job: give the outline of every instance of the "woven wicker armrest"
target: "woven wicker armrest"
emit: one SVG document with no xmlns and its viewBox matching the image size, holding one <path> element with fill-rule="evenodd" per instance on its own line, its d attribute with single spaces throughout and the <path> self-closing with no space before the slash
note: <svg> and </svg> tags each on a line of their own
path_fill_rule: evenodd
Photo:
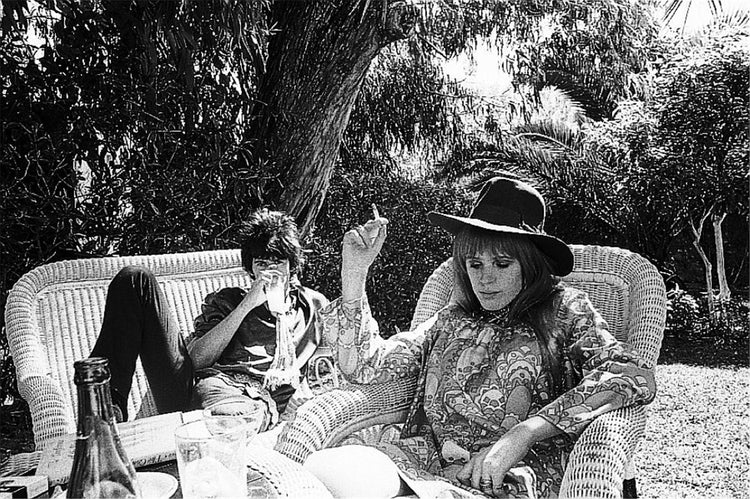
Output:
<svg viewBox="0 0 750 499">
<path fill-rule="evenodd" d="M 67 433 L 76 433 L 75 419 L 69 410 L 58 383 L 49 376 L 34 375 L 24 378 L 17 378 L 19 394 L 28 402 L 32 421 L 32 425 L 35 438 L 39 443 L 36 447 L 36 451 L 43 451 L 48 444 L 54 443 L 55 438 Z"/>
<path fill-rule="evenodd" d="M 298 463 L 273 450 L 259 446 L 250 445 L 247 450 L 248 458 L 247 462 L 249 474 L 248 479 L 252 479 L 253 473 L 262 475 L 268 485 L 273 488 L 276 497 L 283 497 L 298 498 L 305 497 L 326 499 L 332 497 L 329 491 L 317 478 L 307 471 Z"/>
<path fill-rule="evenodd" d="M 561 487 L 560 498 L 621 498 L 626 465 L 635 453 L 637 445 L 643 434 L 646 423 L 646 410 L 644 406 L 632 406 L 607 413 L 599 417 L 582 433 L 570 455 Z"/>
<path fill-rule="evenodd" d="M 387 383 L 367 385 L 350 385 L 318 395 L 300 407 L 294 420 L 279 439 L 275 450 L 302 464 L 312 452 L 338 444 L 343 438 L 358 430 L 377 424 L 403 422 L 407 411 L 415 392 L 417 378 L 396 380 Z"/>
</svg>

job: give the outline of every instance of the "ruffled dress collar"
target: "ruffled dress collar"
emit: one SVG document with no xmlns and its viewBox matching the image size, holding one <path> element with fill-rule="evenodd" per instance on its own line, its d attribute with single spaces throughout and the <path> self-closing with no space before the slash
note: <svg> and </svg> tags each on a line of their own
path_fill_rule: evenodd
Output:
<svg viewBox="0 0 750 499">
<path fill-rule="evenodd" d="M 480 320 L 492 324 L 503 325 L 507 323 L 509 318 L 510 310 L 510 305 L 506 305 L 506 306 L 498 310 L 491 311 L 482 308 L 473 315 Z"/>
</svg>

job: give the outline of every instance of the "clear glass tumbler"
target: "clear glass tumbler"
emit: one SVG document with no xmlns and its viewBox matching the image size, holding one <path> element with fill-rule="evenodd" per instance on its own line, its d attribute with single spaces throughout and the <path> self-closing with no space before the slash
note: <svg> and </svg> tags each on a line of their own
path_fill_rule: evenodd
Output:
<svg viewBox="0 0 750 499">
<path fill-rule="evenodd" d="M 273 281 L 265 286 L 265 292 L 269 310 L 272 314 L 281 314 L 285 313 L 287 309 L 285 288 L 286 284 L 285 281 L 279 278 L 274 278 Z"/>
<path fill-rule="evenodd" d="M 247 424 L 243 418 L 229 416 L 213 417 L 210 424 L 204 419 L 184 424 L 175 430 L 176 452 L 183 498 L 194 499 L 228 497 L 245 497 L 247 493 L 247 475 L 246 456 Z"/>
<path fill-rule="evenodd" d="M 243 418 L 247 426 L 247 436 L 248 442 L 261 431 L 265 430 L 267 424 L 266 420 L 267 416 L 265 404 L 259 401 L 253 400 L 247 397 L 225 399 L 213 404 L 203 409 L 203 416 L 210 428 L 215 418 L 218 418 L 217 423 L 221 423 L 221 418 L 228 416 Z"/>
</svg>

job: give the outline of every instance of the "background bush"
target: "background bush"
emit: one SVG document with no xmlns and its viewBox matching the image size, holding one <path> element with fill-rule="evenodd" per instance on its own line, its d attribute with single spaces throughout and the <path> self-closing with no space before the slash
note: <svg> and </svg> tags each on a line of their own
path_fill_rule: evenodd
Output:
<svg viewBox="0 0 750 499">
<path fill-rule="evenodd" d="M 744 296 L 735 296 L 729 299 L 717 303 L 716 320 L 711 323 L 709 316 L 707 298 L 705 293 L 701 293 L 697 298 L 678 286 L 667 292 L 667 313 L 666 334 L 686 340 L 695 339 L 713 339 L 717 348 L 736 348 L 740 346 L 742 350 L 746 350 L 748 339 L 747 330 L 750 309 Z"/>
<path fill-rule="evenodd" d="M 697 326 L 700 314 L 700 308 L 697 300 L 690 294 L 678 286 L 667 292 L 667 320 L 666 329 L 677 335 L 685 334 L 689 334 L 695 331 Z"/>
<path fill-rule="evenodd" d="M 728 300 L 717 302 L 717 315 L 714 321 L 710 320 L 707 301 L 705 293 L 693 295 L 678 288 L 668 292 L 668 306 L 667 321 L 660 359 L 660 363 L 673 363 L 696 364 L 706 366 L 747 366 L 750 347 L 750 339 L 748 332 L 749 307 L 746 296 L 734 296 Z"/>
</svg>

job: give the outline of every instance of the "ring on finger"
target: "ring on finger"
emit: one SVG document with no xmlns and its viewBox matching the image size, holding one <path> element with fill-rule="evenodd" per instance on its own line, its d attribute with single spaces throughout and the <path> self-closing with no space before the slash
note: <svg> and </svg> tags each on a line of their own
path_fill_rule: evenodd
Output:
<svg viewBox="0 0 750 499">
<path fill-rule="evenodd" d="M 479 485 L 481 489 L 492 488 L 492 482 L 491 478 L 481 478 L 479 481 Z"/>
</svg>

